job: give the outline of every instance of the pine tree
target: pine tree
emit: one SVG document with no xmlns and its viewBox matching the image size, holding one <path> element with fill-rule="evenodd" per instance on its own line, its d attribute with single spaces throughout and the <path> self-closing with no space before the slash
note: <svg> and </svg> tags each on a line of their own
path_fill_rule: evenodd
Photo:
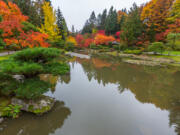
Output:
<svg viewBox="0 0 180 135">
<path fill-rule="evenodd" d="M 122 29 L 123 31 L 121 35 L 121 37 L 122 41 L 123 41 L 128 45 L 130 46 L 135 45 L 138 40 L 139 37 L 143 34 L 144 30 L 144 26 L 141 20 L 140 19 L 139 9 L 138 6 L 134 3 L 132 8 L 130 10 L 128 16 L 127 16 L 125 21 L 124 21 Z"/>
<path fill-rule="evenodd" d="M 65 40 L 66 36 L 67 38 L 68 30 L 67 25 L 62 13 L 59 7 L 58 8 L 56 14 L 57 20 L 57 24 L 59 32 L 59 35 L 61 35 L 63 40 Z"/>
<path fill-rule="evenodd" d="M 101 30 L 105 30 L 105 26 L 107 17 L 107 9 L 105 9 L 102 14 L 101 19 L 100 28 Z"/>
<path fill-rule="evenodd" d="M 117 22 L 118 24 L 117 14 L 116 10 L 114 10 L 113 6 L 112 6 L 109 11 L 109 13 L 106 20 L 105 28 L 106 32 L 108 35 L 112 34 L 116 34 L 114 33 L 118 31 L 118 26 Z"/>
</svg>

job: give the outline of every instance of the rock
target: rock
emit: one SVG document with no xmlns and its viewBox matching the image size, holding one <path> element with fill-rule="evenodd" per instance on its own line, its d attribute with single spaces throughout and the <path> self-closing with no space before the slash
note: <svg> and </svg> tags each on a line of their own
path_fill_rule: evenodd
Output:
<svg viewBox="0 0 180 135">
<path fill-rule="evenodd" d="M 5 119 L 0 117 L 0 124 L 4 121 L 4 120 Z"/>
<path fill-rule="evenodd" d="M 19 105 L 22 106 L 21 110 L 23 111 L 35 113 L 35 114 L 40 115 L 45 113 L 51 110 L 54 105 L 55 101 L 56 100 L 52 98 L 47 96 L 42 96 L 41 98 L 34 100 L 27 100 L 15 98 L 12 98 L 11 103 L 11 104 L 15 105 Z"/>
</svg>

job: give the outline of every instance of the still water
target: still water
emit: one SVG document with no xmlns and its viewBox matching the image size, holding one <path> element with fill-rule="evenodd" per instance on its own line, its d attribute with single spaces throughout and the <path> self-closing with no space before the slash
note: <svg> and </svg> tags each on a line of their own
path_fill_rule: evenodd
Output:
<svg viewBox="0 0 180 135">
<path fill-rule="evenodd" d="M 71 70 L 70 75 L 60 77 L 44 76 L 44 79 L 49 79 L 54 86 L 46 95 L 56 98 L 58 101 L 52 111 L 42 116 L 36 116 L 31 114 L 25 113 L 19 118 L 14 120 L 8 120 L 0 127 L 4 129 L 0 133 L 0 135 L 180 135 L 180 72 L 175 69 L 161 68 L 156 67 L 156 68 L 132 65 L 123 63 L 113 58 L 92 57 L 91 59 L 81 58 L 75 58 L 70 62 Z"/>
</svg>

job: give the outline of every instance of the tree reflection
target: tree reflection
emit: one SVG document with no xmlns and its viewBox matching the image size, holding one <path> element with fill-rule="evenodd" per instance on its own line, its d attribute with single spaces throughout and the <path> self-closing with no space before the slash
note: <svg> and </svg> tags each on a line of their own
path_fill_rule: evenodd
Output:
<svg viewBox="0 0 180 135">
<path fill-rule="evenodd" d="M 130 90 L 140 102 L 145 103 L 151 103 L 163 110 L 168 110 L 170 113 L 169 117 L 170 121 L 170 125 L 176 125 L 176 131 L 179 135 L 180 133 L 180 107 L 179 109 L 180 103 L 180 93 L 178 89 L 179 87 L 180 89 L 180 72 L 175 68 L 170 68 L 172 69 L 167 68 L 149 67 L 133 65 L 122 63 L 117 60 L 107 59 L 94 57 L 91 59 L 87 60 L 77 59 L 77 60 L 82 66 L 85 72 L 89 79 L 90 80 L 93 78 L 99 82 L 99 83 L 103 83 L 105 85 L 109 83 L 111 83 L 118 84 L 118 88 L 121 94 L 125 91 Z"/>
<path fill-rule="evenodd" d="M 64 103 L 59 101 L 59 102 L 56 103 L 52 111 L 42 116 L 37 116 L 30 114 L 27 113 L 22 115 L 20 118 L 14 120 L 10 120 L 10 119 L 4 122 L 2 126 L 1 124 L 0 127 L 4 128 L 4 130 L 0 132 L 1 135 L 19 135 L 17 134 L 26 135 L 49 135 L 50 133 L 54 133 L 55 131 L 63 126 L 65 120 L 71 113 L 70 109 L 64 106 Z"/>
</svg>

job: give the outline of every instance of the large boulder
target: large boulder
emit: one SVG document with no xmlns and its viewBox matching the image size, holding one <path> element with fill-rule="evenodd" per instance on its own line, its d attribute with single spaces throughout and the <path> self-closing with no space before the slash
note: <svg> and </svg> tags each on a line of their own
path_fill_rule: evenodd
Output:
<svg viewBox="0 0 180 135">
<path fill-rule="evenodd" d="M 22 106 L 21 110 L 23 111 L 35 113 L 35 114 L 40 115 L 45 113 L 51 110 L 54 105 L 55 101 L 56 100 L 52 98 L 47 96 L 43 96 L 35 100 L 28 100 L 16 98 L 12 98 L 11 103 L 11 104 L 15 105 L 19 105 Z"/>
</svg>

